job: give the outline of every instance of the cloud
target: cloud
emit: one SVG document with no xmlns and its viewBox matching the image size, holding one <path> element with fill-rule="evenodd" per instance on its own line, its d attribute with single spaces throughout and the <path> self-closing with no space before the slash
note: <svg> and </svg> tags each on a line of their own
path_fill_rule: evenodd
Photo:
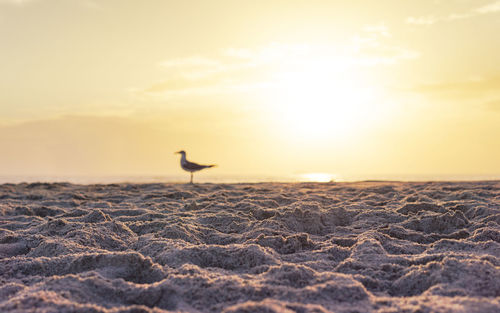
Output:
<svg viewBox="0 0 500 313">
<path fill-rule="evenodd" d="M 496 2 L 480 7 L 474 10 L 476 12 L 480 14 L 484 14 L 491 13 L 500 12 L 500 1 L 496 1 Z"/>
<path fill-rule="evenodd" d="M 386 40 L 392 36 L 388 28 L 385 24 L 378 24 L 374 25 L 368 25 L 363 28 L 363 32 L 357 35 L 352 38 L 352 45 L 350 53 L 355 56 L 354 63 L 363 66 L 393 65 L 403 60 L 409 60 L 418 58 L 421 54 L 419 52 L 386 42 Z"/>
<path fill-rule="evenodd" d="M 37 1 L 35 0 L 0 0 L 0 4 L 4 3 L 4 4 L 21 5 L 31 2 Z"/>
<path fill-rule="evenodd" d="M 486 14 L 496 13 L 500 12 L 500 1 L 498 1 L 479 7 L 473 8 L 465 12 L 459 13 L 452 13 L 448 15 L 444 16 L 439 16 L 437 17 L 432 15 L 428 16 L 413 17 L 413 16 L 407 18 L 406 23 L 414 25 L 429 26 L 435 24 L 439 22 L 449 22 L 457 20 L 461 20 L 475 17 Z"/>
<path fill-rule="evenodd" d="M 474 78 L 468 80 L 443 82 L 428 84 L 422 84 L 414 88 L 413 91 L 426 96 L 429 97 L 440 100 L 449 101 L 454 104 L 459 105 L 475 106 L 490 111 L 500 111 L 500 75 L 486 78 L 482 77 Z"/>
<path fill-rule="evenodd" d="M 417 59 L 421 54 L 417 51 L 398 46 L 393 45 L 381 44 L 377 42 L 364 41 L 358 39 L 355 40 L 358 42 L 358 46 L 355 52 L 355 56 L 354 63 L 363 66 L 368 66 L 370 67 L 382 65 L 393 65 L 404 60 L 408 60 Z"/>
<path fill-rule="evenodd" d="M 181 58 L 165 60 L 160 62 L 160 66 L 169 72 L 176 74 L 187 80 L 200 80 L 209 77 L 217 76 L 218 74 L 234 72 L 254 67 L 256 64 L 250 60 L 241 59 L 233 55 L 223 53 L 223 54 L 212 58 L 199 56 L 192 56 Z"/>
<path fill-rule="evenodd" d="M 388 27 L 385 24 L 381 23 L 380 24 L 370 25 L 365 25 L 367 26 L 363 27 L 363 31 L 370 33 L 374 33 L 385 37 L 390 37 L 392 36 L 390 32 Z"/>
<path fill-rule="evenodd" d="M 416 91 L 427 94 L 439 95 L 440 94 L 452 95 L 461 96 L 474 96 L 479 94 L 483 94 L 487 92 L 496 92 L 500 90 L 500 76 L 496 76 L 492 77 L 486 78 L 481 77 L 477 78 L 473 78 L 468 80 L 462 81 L 444 82 L 428 84 L 423 84 L 415 88 Z"/>
<path fill-rule="evenodd" d="M 197 56 L 190 56 L 192 57 L 173 59 L 167 60 L 160 62 L 160 66 L 167 68 L 172 68 L 193 67 L 211 67 L 220 65 L 220 62 L 216 60 L 210 58 Z"/>
<path fill-rule="evenodd" d="M 0 4 L 13 5 L 20 7 L 23 6 L 33 3 L 42 1 L 40 0 L 0 0 Z M 99 3 L 93 0 L 74 0 L 72 1 L 80 5 L 89 9 L 101 9 L 101 7 Z M 47 2 L 49 1 L 44 1 Z"/>
<path fill-rule="evenodd" d="M 191 95 L 228 94 L 252 91 L 259 89 L 271 88 L 280 84 L 279 80 L 291 73 L 314 72 L 336 73 L 355 68 L 362 68 L 380 66 L 391 66 L 405 60 L 411 60 L 419 57 L 419 53 L 392 43 L 392 35 L 388 27 L 383 23 L 371 25 L 366 25 L 354 36 L 343 44 L 327 45 L 273 43 L 253 48 L 231 47 L 220 50 L 216 54 L 206 55 L 197 55 L 163 60 L 158 64 L 168 78 L 143 88 L 138 88 L 133 91 L 143 97 L 171 97 Z"/>
<path fill-rule="evenodd" d="M 283 62 L 293 62 L 294 59 L 305 56 L 306 50 L 297 45 L 288 45 L 274 43 L 253 49 L 231 47 L 220 50 L 218 54 L 210 56 L 202 56 L 198 55 L 164 60 L 158 64 L 166 73 L 169 78 L 139 91 L 149 95 L 161 93 L 165 96 L 175 96 L 221 94 L 244 92 L 258 88 L 265 88 L 269 79 L 267 75 L 276 64 L 283 64 Z M 283 60 L 285 55 L 287 61 Z"/>
<path fill-rule="evenodd" d="M 437 18 L 433 16 L 422 16 L 420 17 L 409 17 L 406 19 L 406 23 L 410 24 L 419 25 L 432 25 L 439 21 L 439 18 Z"/>
<path fill-rule="evenodd" d="M 134 92 L 145 95 L 154 96 L 160 94 L 161 98 L 169 97 L 193 95 L 197 96 L 202 95 L 224 94 L 238 92 L 242 92 L 262 87 L 264 83 L 258 73 L 265 71 L 269 63 L 258 57 L 255 50 L 239 49 L 230 48 L 222 50 L 215 56 L 191 56 L 164 60 L 159 63 L 160 68 L 165 72 L 168 77 L 166 80 L 153 84 L 149 87 L 133 90 Z"/>
</svg>

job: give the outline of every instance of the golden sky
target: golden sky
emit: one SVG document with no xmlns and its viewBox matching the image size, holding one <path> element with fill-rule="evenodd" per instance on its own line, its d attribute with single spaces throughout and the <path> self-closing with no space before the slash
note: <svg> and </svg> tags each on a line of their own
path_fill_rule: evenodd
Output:
<svg viewBox="0 0 500 313">
<path fill-rule="evenodd" d="M 240 175 L 287 177 L 309 173 L 328 173 L 340 179 L 397 178 L 457 178 L 500 177 L 500 0 L 441 0 L 403 1 L 399 0 L 305 1 L 228 1 L 24 0 L 0 0 L 0 176 L 72 176 L 183 175 L 173 152 L 184 149 L 193 161 L 218 164 L 208 175 Z"/>
</svg>

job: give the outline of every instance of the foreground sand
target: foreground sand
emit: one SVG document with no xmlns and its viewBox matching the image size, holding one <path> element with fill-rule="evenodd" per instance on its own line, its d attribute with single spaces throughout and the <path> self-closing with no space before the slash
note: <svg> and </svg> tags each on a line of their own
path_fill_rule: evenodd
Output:
<svg viewBox="0 0 500 313">
<path fill-rule="evenodd" d="M 223 185 L 135 184 L 103 185 L 40 184 L 0 185 L 0 312 L 160 312 L 173 311 L 208 312 L 500 312 L 500 182 L 442 183 L 367 183 L 281 184 L 276 183 Z"/>
</svg>

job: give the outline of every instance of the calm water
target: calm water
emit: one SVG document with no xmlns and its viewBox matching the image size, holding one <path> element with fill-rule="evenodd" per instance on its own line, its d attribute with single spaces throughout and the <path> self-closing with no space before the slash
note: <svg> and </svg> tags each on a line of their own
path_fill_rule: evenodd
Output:
<svg viewBox="0 0 500 313">
<path fill-rule="evenodd" d="M 267 182 L 338 182 L 351 181 L 374 180 L 413 181 L 459 181 L 482 180 L 500 180 L 500 174 L 496 175 L 395 175 L 361 176 L 343 177 L 339 175 L 324 173 L 305 173 L 303 174 L 295 174 L 287 176 L 238 176 L 234 175 L 216 176 L 205 175 L 199 174 L 194 176 L 194 182 L 203 183 L 244 183 Z M 182 183 L 189 182 L 189 174 L 184 175 L 156 176 L 105 176 L 101 177 L 95 176 L 0 176 L 0 184 L 6 183 L 39 182 L 67 182 L 81 184 L 90 184 L 129 183 Z"/>
<path fill-rule="evenodd" d="M 0 176 L 0 184 L 5 183 L 17 183 L 48 182 L 67 182 L 79 184 L 98 184 L 121 183 L 180 183 L 189 182 L 190 177 L 187 173 L 186 175 L 156 176 L 70 176 Z M 301 180 L 290 177 L 261 177 L 239 176 L 204 176 L 195 174 L 194 179 L 194 183 L 222 183 L 255 182 L 292 182 Z"/>
</svg>

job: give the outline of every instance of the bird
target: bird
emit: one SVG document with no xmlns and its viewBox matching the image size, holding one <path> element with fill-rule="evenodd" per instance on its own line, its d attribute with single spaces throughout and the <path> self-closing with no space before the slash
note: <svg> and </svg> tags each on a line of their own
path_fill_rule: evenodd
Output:
<svg viewBox="0 0 500 313">
<path fill-rule="evenodd" d="M 181 154 L 181 157 L 180 164 L 183 170 L 190 172 L 191 175 L 190 184 L 193 184 L 193 174 L 194 172 L 202 170 L 206 168 L 210 168 L 216 166 L 215 164 L 209 165 L 202 165 L 188 161 L 186 158 L 186 152 L 183 150 L 181 150 L 174 153 L 179 154 Z"/>
</svg>

